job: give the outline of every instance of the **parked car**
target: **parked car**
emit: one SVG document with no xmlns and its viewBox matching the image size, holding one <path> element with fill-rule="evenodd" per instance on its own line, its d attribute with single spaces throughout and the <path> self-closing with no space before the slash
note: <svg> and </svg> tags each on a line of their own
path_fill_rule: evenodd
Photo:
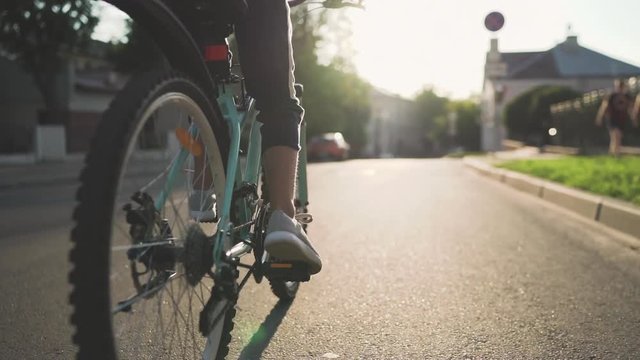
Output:
<svg viewBox="0 0 640 360">
<path fill-rule="evenodd" d="M 350 145 L 345 140 L 343 136 L 340 132 L 334 132 L 330 133 L 326 133 L 312 137 L 309 141 L 308 146 L 308 156 L 310 160 L 343 160 L 347 159 L 349 155 Z"/>
</svg>

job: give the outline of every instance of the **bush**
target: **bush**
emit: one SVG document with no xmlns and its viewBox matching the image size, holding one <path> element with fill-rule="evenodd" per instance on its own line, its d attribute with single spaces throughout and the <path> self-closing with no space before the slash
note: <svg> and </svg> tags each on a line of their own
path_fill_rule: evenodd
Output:
<svg viewBox="0 0 640 360">
<path fill-rule="evenodd" d="M 481 144 L 480 145 L 481 132 L 479 120 L 480 116 L 480 108 L 477 102 L 470 100 L 459 100 L 450 103 L 450 110 L 456 114 L 457 120 L 457 144 L 463 147 L 467 151 L 479 151 Z"/>
<path fill-rule="evenodd" d="M 580 97 L 582 94 L 568 87 L 556 86 L 540 86 L 531 89 L 512 100 L 505 108 L 503 116 L 508 129 L 510 138 L 522 141 L 531 145 L 541 145 L 546 142 L 547 132 L 548 128 L 551 127 L 551 119 L 550 106 L 559 102 Z"/>
</svg>

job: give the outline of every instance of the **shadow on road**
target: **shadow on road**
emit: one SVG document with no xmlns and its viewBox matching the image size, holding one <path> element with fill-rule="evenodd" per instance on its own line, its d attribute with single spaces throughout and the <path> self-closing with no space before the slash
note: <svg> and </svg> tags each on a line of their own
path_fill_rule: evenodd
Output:
<svg viewBox="0 0 640 360">
<path fill-rule="evenodd" d="M 286 315 L 292 303 L 291 301 L 279 301 L 274 307 L 251 338 L 248 344 L 243 349 L 239 356 L 238 360 L 248 360 L 261 358 L 262 354 L 269 344 L 273 336 L 276 332 L 283 319 Z"/>
</svg>

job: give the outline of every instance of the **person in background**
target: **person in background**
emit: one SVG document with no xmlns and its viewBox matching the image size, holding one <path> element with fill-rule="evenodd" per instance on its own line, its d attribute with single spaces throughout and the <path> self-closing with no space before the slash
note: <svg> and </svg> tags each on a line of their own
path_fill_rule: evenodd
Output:
<svg viewBox="0 0 640 360">
<path fill-rule="evenodd" d="M 633 98 L 626 89 L 626 85 L 623 79 L 616 79 L 614 82 L 614 91 L 607 97 L 603 101 L 598 111 L 596 118 L 596 124 L 600 127 L 605 120 L 608 129 L 610 138 L 609 153 L 617 158 L 620 154 L 620 147 L 622 142 L 623 134 L 629 123 L 633 121 L 634 125 L 637 126 L 637 113 L 635 118 L 632 113 L 634 110 Z M 636 98 L 636 103 L 639 101 Z"/>
<path fill-rule="evenodd" d="M 635 127 L 638 127 L 640 120 L 640 94 L 639 92 L 636 96 L 635 100 L 635 104 L 634 104 L 631 116 L 632 121 Z"/>
</svg>

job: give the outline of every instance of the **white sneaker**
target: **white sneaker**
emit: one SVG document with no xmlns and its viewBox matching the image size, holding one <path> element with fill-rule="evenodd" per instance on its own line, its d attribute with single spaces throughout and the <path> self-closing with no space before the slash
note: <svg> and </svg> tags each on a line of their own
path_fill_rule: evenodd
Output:
<svg viewBox="0 0 640 360">
<path fill-rule="evenodd" d="M 291 218 L 283 212 L 279 210 L 275 210 L 271 215 L 267 228 L 267 235 L 264 242 L 265 250 L 272 256 L 280 260 L 301 261 L 308 264 L 310 274 L 316 274 L 321 270 L 322 266 L 321 260 L 319 255 L 312 246 L 300 223 L 296 220 Z"/>
<path fill-rule="evenodd" d="M 213 190 L 193 190 L 188 199 L 189 205 L 190 215 L 193 220 L 200 222 L 213 222 L 217 221 L 217 215 L 215 210 L 216 196 Z"/>
</svg>

